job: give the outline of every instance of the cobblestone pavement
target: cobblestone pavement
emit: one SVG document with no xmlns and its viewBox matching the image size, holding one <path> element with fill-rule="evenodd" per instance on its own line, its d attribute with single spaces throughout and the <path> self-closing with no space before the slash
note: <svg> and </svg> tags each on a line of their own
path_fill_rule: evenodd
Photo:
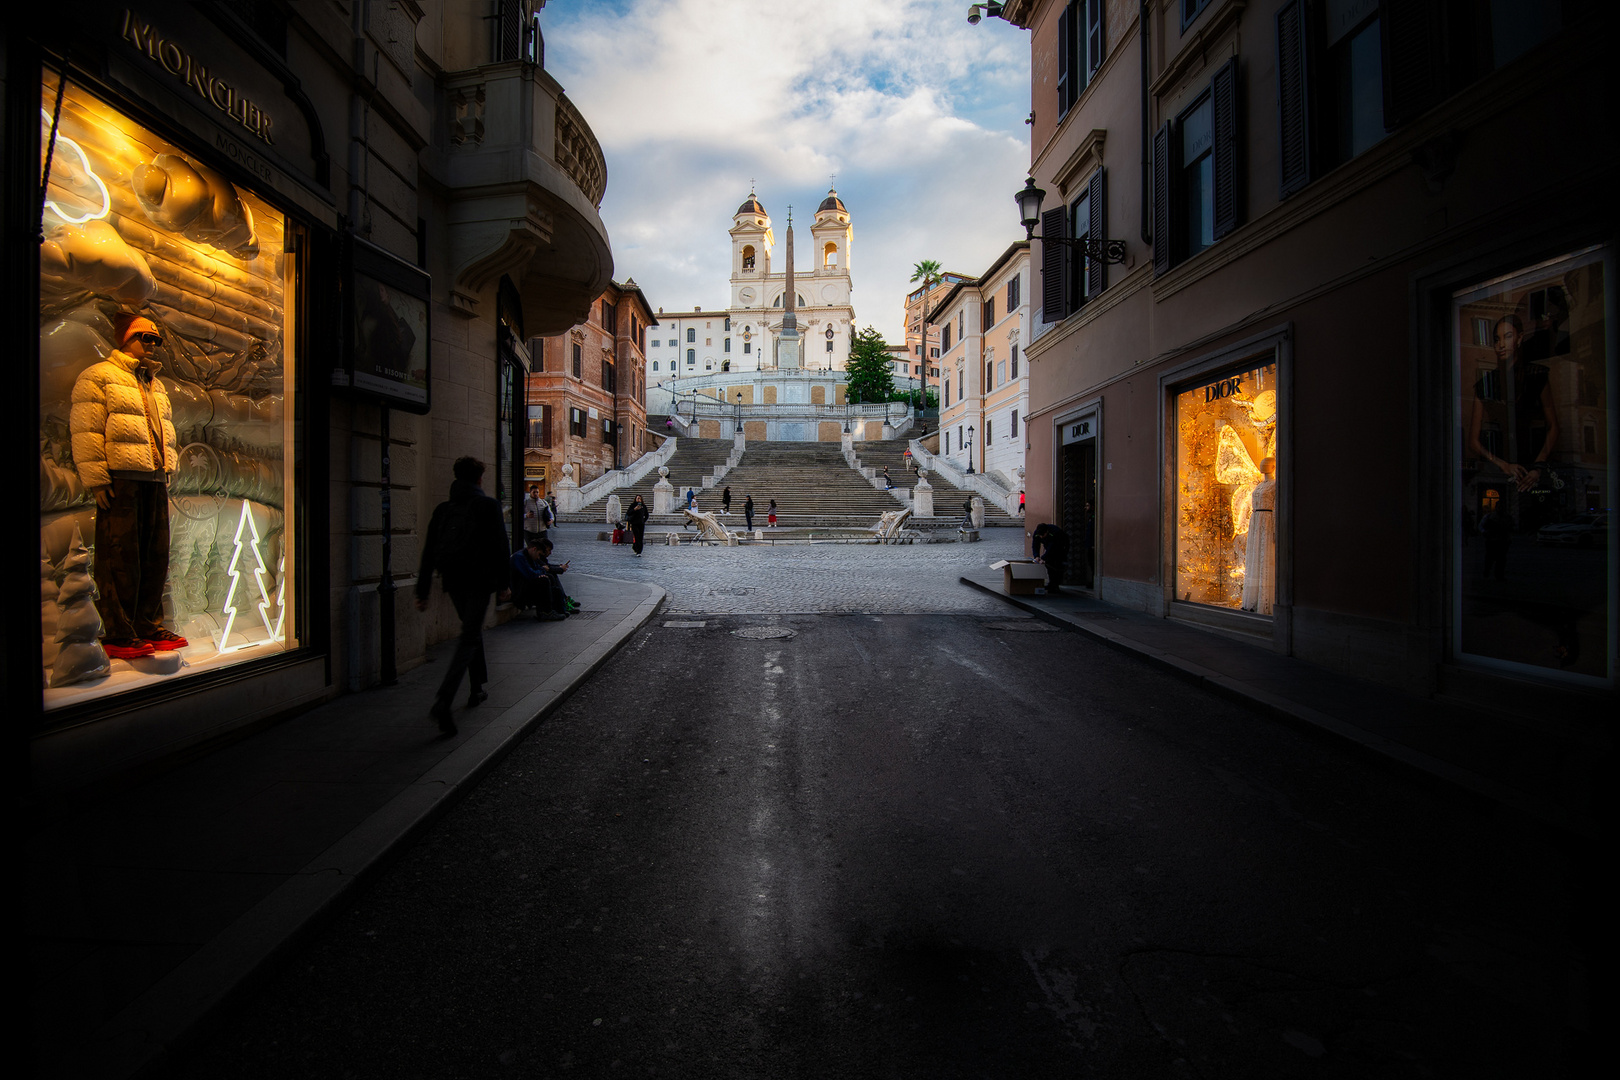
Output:
<svg viewBox="0 0 1620 1080">
<path fill-rule="evenodd" d="M 556 559 L 569 561 L 573 571 L 655 584 L 669 592 L 669 612 L 714 614 L 851 612 L 1008 614 L 1006 604 L 958 582 L 963 571 L 1022 554 L 1022 530 L 1007 528 L 985 529 L 978 543 L 887 546 L 850 544 L 672 548 L 649 541 L 639 559 L 627 548 L 596 540 L 600 525 L 564 525 L 552 530 Z"/>
</svg>

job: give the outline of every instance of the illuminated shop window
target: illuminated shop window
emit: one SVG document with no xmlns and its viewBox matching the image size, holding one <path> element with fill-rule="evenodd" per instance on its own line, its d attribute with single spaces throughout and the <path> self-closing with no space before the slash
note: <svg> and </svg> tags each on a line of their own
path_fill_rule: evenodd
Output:
<svg viewBox="0 0 1620 1080">
<path fill-rule="evenodd" d="M 1177 393 L 1175 417 L 1177 426 L 1176 561 L 1176 599 L 1183 601 L 1245 610 L 1263 615 L 1272 614 L 1275 584 L 1276 533 L 1275 524 L 1278 429 L 1276 363 L 1230 372 Z"/>
<path fill-rule="evenodd" d="M 294 407 L 296 258 L 283 258 L 286 217 L 249 190 L 235 186 L 184 147 L 168 143 L 69 81 L 54 134 L 51 126 L 59 75 L 47 70 L 42 88 L 41 149 L 51 157 L 40 254 L 41 560 L 44 703 L 51 709 L 268 656 L 297 646 L 294 463 L 299 436 Z"/>
<path fill-rule="evenodd" d="M 1458 467 L 1452 479 L 1452 648 L 1455 655 L 1515 674 L 1600 686 L 1612 678 L 1614 610 L 1612 515 L 1614 484 L 1609 458 L 1615 374 L 1607 312 L 1613 306 L 1613 251 L 1597 248 L 1454 294 L 1452 374 L 1456 397 L 1453 455 Z"/>
</svg>

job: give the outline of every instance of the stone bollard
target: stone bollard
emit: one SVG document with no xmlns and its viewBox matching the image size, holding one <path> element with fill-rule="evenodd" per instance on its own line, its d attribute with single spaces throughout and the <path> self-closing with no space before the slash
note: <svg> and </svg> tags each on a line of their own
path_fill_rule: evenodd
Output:
<svg viewBox="0 0 1620 1080">
<path fill-rule="evenodd" d="M 624 520 L 622 502 L 617 494 L 610 494 L 606 500 L 605 513 L 605 523 L 611 526 L 616 526 Z"/>
<path fill-rule="evenodd" d="M 658 471 L 660 479 L 654 484 L 654 499 L 653 514 L 670 514 L 675 513 L 674 502 L 674 488 L 667 478 L 669 470 L 666 466 L 659 466 Z"/>
<path fill-rule="evenodd" d="M 560 513 L 577 513 L 581 507 L 581 498 L 578 485 L 574 480 L 574 466 L 570 463 L 565 463 L 562 468 L 563 478 L 556 483 L 554 490 L 557 500 L 557 508 Z"/>
<path fill-rule="evenodd" d="M 971 501 L 971 521 L 973 529 L 977 530 L 983 527 L 985 518 L 985 503 L 983 498 L 979 496 L 972 496 Z"/>
<path fill-rule="evenodd" d="M 926 481 L 926 470 L 918 470 L 918 482 L 912 490 L 913 516 L 930 518 L 934 517 L 933 492 L 932 486 Z"/>
<path fill-rule="evenodd" d="M 665 533 L 666 541 L 665 539 L 666 546 L 677 547 L 680 545 L 680 537 L 678 533 L 674 532 Z"/>
</svg>

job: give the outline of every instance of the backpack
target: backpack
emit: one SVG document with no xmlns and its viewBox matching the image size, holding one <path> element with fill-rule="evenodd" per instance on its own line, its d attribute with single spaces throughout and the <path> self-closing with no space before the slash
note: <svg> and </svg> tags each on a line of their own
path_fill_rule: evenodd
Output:
<svg viewBox="0 0 1620 1080">
<path fill-rule="evenodd" d="M 442 574 L 448 567 L 454 573 L 467 571 L 476 556 L 476 525 L 474 518 L 475 500 L 469 499 L 462 502 L 445 502 L 439 521 L 439 527 L 432 552 L 433 564 Z"/>
</svg>

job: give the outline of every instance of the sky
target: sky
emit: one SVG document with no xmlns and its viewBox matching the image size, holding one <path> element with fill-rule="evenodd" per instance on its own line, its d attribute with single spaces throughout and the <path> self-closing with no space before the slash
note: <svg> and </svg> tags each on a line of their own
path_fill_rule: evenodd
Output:
<svg viewBox="0 0 1620 1080">
<path fill-rule="evenodd" d="M 837 189 L 851 216 L 853 303 L 858 326 L 875 326 L 892 344 L 903 340 L 903 303 L 915 262 L 933 258 L 948 270 L 977 276 L 1022 234 L 1013 195 L 1023 184 L 1029 165 L 1029 33 L 997 18 L 967 24 L 968 0 L 550 0 L 542 14 L 547 70 L 560 82 L 597 137 L 607 159 L 608 184 L 600 210 L 612 243 L 616 281 L 633 277 L 656 310 L 724 309 L 728 302 L 731 218 L 753 185 L 772 220 L 780 269 L 788 205 L 806 230 L 835 173 Z M 798 238 L 796 270 L 811 269 L 808 235 Z"/>
</svg>

